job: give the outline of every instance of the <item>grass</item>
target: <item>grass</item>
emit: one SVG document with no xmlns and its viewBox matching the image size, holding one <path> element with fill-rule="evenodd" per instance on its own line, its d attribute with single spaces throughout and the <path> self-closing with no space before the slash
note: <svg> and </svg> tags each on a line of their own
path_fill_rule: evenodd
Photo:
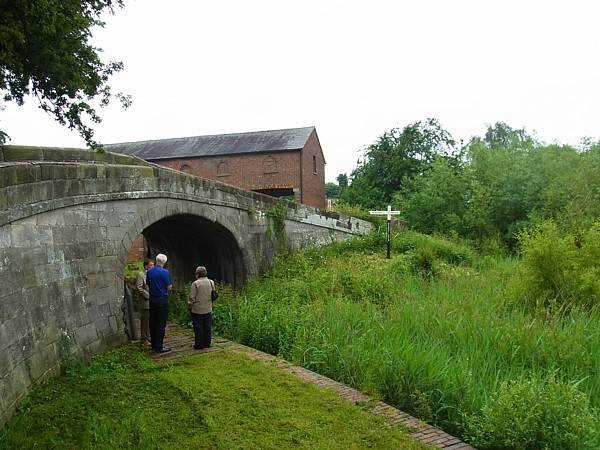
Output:
<svg viewBox="0 0 600 450">
<path fill-rule="evenodd" d="M 229 351 L 187 357 L 172 365 L 158 366 L 137 346 L 126 346 L 95 358 L 89 366 L 71 367 L 65 375 L 35 388 L 15 416 L 0 434 L 0 449 L 159 449 L 166 448 L 195 449 L 258 449 L 303 448 L 329 449 L 390 448 L 422 449 L 429 448 L 410 439 L 403 429 L 387 427 L 381 418 L 341 399 L 337 394 L 306 383 L 270 364 L 250 359 L 245 355 Z"/>
<path fill-rule="evenodd" d="M 342 244 L 285 255 L 264 278 L 250 282 L 242 292 L 222 295 L 215 305 L 215 325 L 222 334 L 245 344 L 286 358 L 325 375 L 371 393 L 482 448 L 600 448 L 600 418 L 600 323 L 597 312 L 572 310 L 569 316 L 551 317 L 522 308 L 514 300 L 514 286 L 519 280 L 520 261 L 513 258 L 495 258 L 478 256 L 465 245 L 415 233 L 405 233 L 394 236 L 393 258 L 386 261 L 382 236 L 373 236 Z M 531 419 L 533 410 L 545 412 L 536 422 Z M 523 424 L 523 428 L 515 438 L 514 424 Z M 513 415 L 496 421 L 501 412 Z M 568 412 L 560 406 L 569 404 Z"/>
</svg>

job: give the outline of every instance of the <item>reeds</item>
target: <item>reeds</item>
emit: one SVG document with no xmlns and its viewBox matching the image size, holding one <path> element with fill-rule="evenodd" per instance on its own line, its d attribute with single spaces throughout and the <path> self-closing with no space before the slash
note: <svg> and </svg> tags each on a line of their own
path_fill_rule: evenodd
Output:
<svg viewBox="0 0 600 450">
<path fill-rule="evenodd" d="M 374 394 L 397 406 L 468 440 L 481 448 L 553 448 L 597 448 L 600 398 L 600 325 L 596 312 L 574 310 L 566 317 L 553 317 L 518 306 L 514 301 L 512 284 L 519 269 L 519 261 L 513 258 L 478 257 L 467 246 L 415 233 L 394 235 L 393 260 L 384 259 L 382 236 L 375 235 L 349 242 L 285 255 L 267 276 L 249 283 L 241 293 L 223 296 L 216 305 L 215 324 L 220 333 L 246 344 L 299 363 L 310 369 Z M 545 410 L 544 420 L 529 422 L 525 407 L 504 408 L 501 399 L 518 399 L 529 386 L 532 394 L 523 400 L 528 407 Z M 508 417 L 505 422 L 491 420 L 499 410 L 513 411 L 514 417 Z M 502 428 L 502 422 L 514 429 L 514 423 L 529 424 L 515 437 L 514 430 Z M 574 412 L 568 416 L 556 404 L 566 402 Z M 547 438 L 548 433 L 526 427 L 550 428 L 558 431 Z M 515 395 L 505 386 L 514 386 Z M 505 442 L 499 447 L 489 443 Z M 564 433 L 565 426 L 574 433 Z"/>
</svg>

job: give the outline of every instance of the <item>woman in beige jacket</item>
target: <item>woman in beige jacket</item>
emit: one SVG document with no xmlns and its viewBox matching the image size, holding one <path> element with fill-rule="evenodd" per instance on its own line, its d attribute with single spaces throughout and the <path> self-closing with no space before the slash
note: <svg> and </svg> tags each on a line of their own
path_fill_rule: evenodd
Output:
<svg viewBox="0 0 600 450">
<path fill-rule="evenodd" d="M 192 283 L 191 290 L 188 301 L 188 306 L 190 310 L 194 330 L 195 340 L 194 348 L 200 350 L 210 347 L 211 343 L 212 302 L 211 295 L 212 290 L 215 289 L 214 281 L 207 278 L 207 270 L 203 265 L 196 268 L 195 274 L 197 279 Z"/>
</svg>

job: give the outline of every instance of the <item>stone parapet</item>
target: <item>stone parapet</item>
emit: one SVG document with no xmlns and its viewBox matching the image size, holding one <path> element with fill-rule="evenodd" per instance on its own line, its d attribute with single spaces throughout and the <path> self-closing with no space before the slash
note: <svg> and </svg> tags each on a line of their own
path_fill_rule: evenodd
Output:
<svg viewBox="0 0 600 450">
<path fill-rule="evenodd" d="M 0 149 L 0 334 L 0 425 L 6 420 L 32 384 L 58 372 L 62 362 L 71 358 L 83 359 L 127 339 L 123 317 L 123 270 L 129 249 L 138 235 L 143 232 L 154 251 L 167 251 L 177 284 L 187 283 L 197 260 L 205 261 L 214 268 L 217 279 L 236 285 L 267 270 L 282 243 L 272 230 L 274 223 L 268 212 L 278 204 L 278 199 L 151 164 L 134 157 L 75 149 L 5 146 Z M 328 214 L 308 206 L 289 203 L 285 211 L 284 246 L 295 248 L 344 240 L 371 229 L 368 222 Z"/>
</svg>

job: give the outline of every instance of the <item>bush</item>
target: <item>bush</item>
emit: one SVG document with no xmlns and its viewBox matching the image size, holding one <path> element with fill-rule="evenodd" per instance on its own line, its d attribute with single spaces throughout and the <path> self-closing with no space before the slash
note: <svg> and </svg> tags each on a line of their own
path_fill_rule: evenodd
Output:
<svg viewBox="0 0 600 450">
<path fill-rule="evenodd" d="M 411 272 L 424 278 L 433 278 L 439 275 L 439 269 L 434 250 L 429 246 L 425 246 L 414 250 L 414 251 L 409 254 L 409 263 Z"/>
<path fill-rule="evenodd" d="M 190 290 L 190 286 L 186 286 L 185 288 L 171 292 L 169 303 L 169 319 L 181 325 L 191 327 L 191 317 L 189 312 L 187 303 Z"/>
<path fill-rule="evenodd" d="M 472 444 L 482 449 L 517 449 L 521 450 L 554 449 L 568 450 L 581 448 L 592 433 L 595 419 L 590 410 L 587 397 L 573 383 L 562 383 L 551 379 L 545 382 L 537 379 L 520 379 L 502 383 L 498 391 L 481 410 L 481 414 L 466 418 L 467 435 Z"/>
<path fill-rule="evenodd" d="M 600 222 L 594 225 L 580 236 L 576 236 L 570 233 L 561 233 L 553 221 L 545 221 L 533 228 L 520 233 L 519 238 L 523 260 L 524 275 L 517 293 L 526 305 L 556 308 L 562 312 L 570 310 L 574 306 L 581 306 L 589 309 L 598 303 L 600 296 Z"/>
<path fill-rule="evenodd" d="M 433 236 L 429 236 L 414 232 L 402 232 L 393 236 L 393 244 L 394 250 L 404 253 L 417 249 L 427 248 L 432 255 L 450 264 L 471 264 L 474 258 L 474 253 L 467 245 L 449 241 L 444 238 Z"/>
</svg>

